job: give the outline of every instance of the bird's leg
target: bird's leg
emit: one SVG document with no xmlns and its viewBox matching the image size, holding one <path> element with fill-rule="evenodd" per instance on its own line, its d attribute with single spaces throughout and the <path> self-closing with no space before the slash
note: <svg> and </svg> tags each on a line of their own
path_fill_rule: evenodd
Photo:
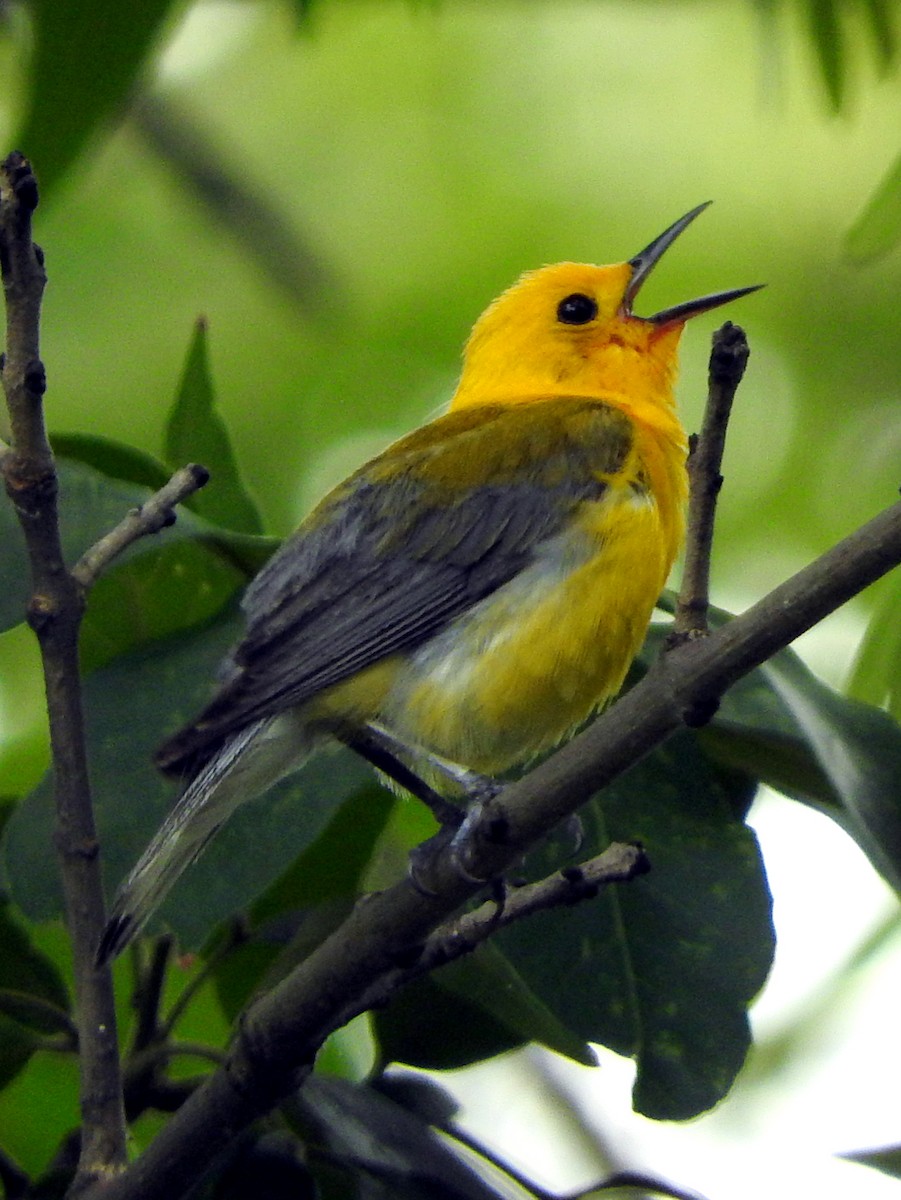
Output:
<svg viewBox="0 0 901 1200">
<path fill-rule="evenodd" d="M 481 775 L 475 770 L 470 769 L 416 745 L 415 755 L 462 792 L 468 805 L 485 804 L 503 790 L 505 786 L 489 775 Z M 382 725 L 370 720 L 364 731 L 390 758 L 404 767 L 403 758 L 415 751 Z M 413 779 L 432 796 L 437 796 L 437 792 L 427 785 L 409 768 L 403 768 L 408 770 Z M 388 774 L 404 787 L 408 787 L 389 767 Z M 431 807 L 431 800 L 420 796 L 420 792 L 408 789 Z M 462 821 L 460 816 L 456 822 Z"/>
<path fill-rule="evenodd" d="M 337 730 L 333 733 L 342 742 L 426 805 L 443 828 L 458 829 L 463 822 L 465 814 L 461 809 L 443 797 L 421 779 L 397 754 L 398 749 L 403 749 L 403 744 L 379 728 L 368 725 L 354 730 Z"/>
<path fill-rule="evenodd" d="M 450 781 L 463 793 L 468 805 L 484 804 L 499 794 L 504 785 L 492 777 L 473 771 L 423 748 L 418 746 L 414 749 L 416 757 L 426 761 L 432 769 Z M 402 761 L 402 755 L 411 753 L 411 748 L 389 730 L 374 722 L 369 722 L 365 728 L 394 759 Z"/>
<path fill-rule="evenodd" d="M 438 834 L 411 853 L 411 877 L 417 888 L 427 894 L 432 892 L 425 881 L 430 856 L 450 841 L 454 858 L 462 875 L 472 882 L 492 883 L 476 877 L 467 869 L 465 858 L 471 830 L 483 809 L 504 788 L 500 782 L 416 747 L 416 756 L 426 759 L 431 767 L 450 781 L 463 793 L 469 804 L 466 811 L 447 800 L 422 780 L 403 760 L 402 756 L 411 752 L 404 742 L 380 725 L 369 723 L 363 728 L 335 730 L 336 737 L 428 806 L 442 827 Z"/>
</svg>

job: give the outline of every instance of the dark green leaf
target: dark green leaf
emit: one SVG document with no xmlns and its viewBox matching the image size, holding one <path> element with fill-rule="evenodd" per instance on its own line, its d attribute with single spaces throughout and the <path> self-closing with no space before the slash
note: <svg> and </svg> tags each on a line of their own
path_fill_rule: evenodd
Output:
<svg viewBox="0 0 901 1200">
<path fill-rule="evenodd" d="M 467 1065 L 534 1040 L 585 1065 L 595 1065 L 595 1058 L 583 1038 L 574 1035 L 533 991 L 497 946 L 489 942 L 473 953 L 410 985 L 387 1006 L 374 1014 L 374 1027 L 385 1064 L 394 1061 L 431 1069 L 449 1069 Z"/>
<path fill-rule="evenodd" d="M 118 524 L 128 511 L 142 504 L 151 493 L 147 488 L 111 478 L 84 464 L 61 459 L 57 462 L 63 550 L 67 562 L 71 565 L 95 542 Z M 0 505 L 0 544 L 3 548 L 0 564 L 0 630 L 11 627 L 23 620 L 29 591 L 29 567 L 22 533 L 12 506 L 4 500 Z M 160 540 L 181 539 L 197 535 L 208 527 L 189 512 L 182 511 L 175 526 L 158 536 L 139 539 L 121 558 L 121 562 L 152 551 Z"/>
<path fill-rule="evenodd" d="M 871 1167 L 893 1178 L 901 1179 L 901 1147 L 895 1146 L 871 1150 L 848 1152 L 842 1153 L 840 1157 Z"/>
<path fill-rule="evenodd" d="M 371 864 L 373 847 L 383 831 L 397 797 L 377 784 L 370 768 L 352 754 L 342 762 L 341 770 L 356 777 L 356 789 L 314 843 L 297 857 L 287 870 L 255 903 L 250 914 L 253 926 L 260 929 L 266 922 L 293 911 L 329 900 L 353 897 L 361 892 L 363 876 Z M 337 751 L 327 752 L 321 762 L 333 767 Z"/>
<path fill-rule="evenodd" d="M 901 892 L 901 727 L 891 716 L 870 706 L 841 696 L 817 679 L 796 656 L 783 651 L 761 668 L 798 726 L 829 782 L 841 807 L 826 809 L 856 841 L 891 885 Z"/>
<path fill-rule="evenodd" d="M 492 942 L 487 942 L 475 952 L 448 965 L 433 977 L 444 990 L 489 1014 L 500 1025 L 518 1034 L 524 1042 L 537 1042 L 583 1065 L 594 1066 L 597 1059 L 583 1039 L 574 1035 L 534 993 L 499 948 Z"/>
<path fill-rule="evenodd" d="M 6 988 L 0 988 L 0 1014 L 36 1032 L 49 1034 L 64 1033 L 74 1040 L 76 1030 L 73 1022 L 68 1013 L 50 1002 L 22 992 Z"/>
<path fill-rule="evenodd" d="M 369 1086 L 406 1110 L 413 1113 L 429 1124 L 446 1129 L 458 1115 L 461 1107 L 457 1098 L 433 1077 L 418 1073 L 399 1071 L 370 1077 Z"/>
<path fill-rule="evenodd" d="M 373 1012 L 373 1026 L 383 1063 L 398 1062 L 427 1069 L 452 1069 L 469 1065 L 522 1046 L 528 1039 L 520 1032 L 505 1025 L 478 1004 L 444 988 L 441 980 L 442 970 L 412 982 L 394 996 L 386 1009 Z"/>
<path fill-rule="evenodd" d="M 734 684 L 724 696 L 712 721 L 700 730 L 698 735 L 705 750 L 719 766 L 740 771 L 747 777 L 766 783 L 792 797 L 826 806 L 837 804 L 835 791 L 798 723 L 787 708 L 764 670 L 759 668 Z M 661 652 L 666 631 L 664 626 L 654 626 L 649 632 L 642 654 L 642 661 L 650 662 Z M 718 609 L 713 618 L 719 621 L 731 619 L 730 615 Z M 793 658 L 793 652 L 785 651 Z"/>
<path fill-rule="evenodd" d="M 864 17 L 869 27 L 872 39 L 883 71 L 888 71 L 896 62 L 898 50 L 898 41 L 895 26 L 897 7 L 889 0 L 863 0 Z"/>
<path fill-rule="evenodd" d="M 153 645 L 123 657 L 92 674 L 85 683 L 85 709 L 98 824 L 102 841 L 107 881 L 111 887 L 133 863 L 175 798 L 172 787 L 160 778 L 151 764 L 152 753 L 163 737 L 195 713 L 207 699 L 216 666 L 239 632 L 240 622 L 234 614 L 197 633 Z M 304 846 L 311 844 L 342 802 L 359 787 L 360 773 L 355 756 L 317 756 L 301 772 L 273 788 L 265 798 L 246 806 L 230 821 L 180 883 L 162 913 L 187 947 L 198 947 L 224 918 L 248 905 L 284 871 Z M 8 826 L 5 852 L 10 885 L 22 909 L 37 920 L 59 915 L 61 902 L 51 848 L 52 798 L 48 780 L 21 804 Z"/>
<path fill-rule="evenodd" d="M 55 966 L 32 945 L 25 928 L 14 916 L 12 906 L 7 900 L 0 903 L 0 1089 L 7 1084 L 25 1065 L 39 1043 L 38 1033 L 54 1032 L 61 1028 L 71 1031 L 71 1024 L 68 1020 L 69 998 L 66 988 Z M 51 1023 L 50 1013 L 57 1015 L 58 1023 Z"/>
<path fill-rule="evenodd" d="M 370 1087 L 337 1079 L 315 1076 L 310 1078 L 293 1103 L 329 1148 L 332 1160 L 360 1181 L 352 1194 L 366 1196 L 403 1196 L 410 1200 L 498 1200 L 498 1192 L 452 1151 L 426 1122 Z M 367 1190 L 366 1183 L 381 1182 L 376 1191 Z"/>
<path fill-rule="evenodd" d="M 202 463 L 211 473 L 210 483 L 193 496 L 189 502 L 192 508 L 215 524 L 244 534 L 257 535 L 262 533 L 262 523 L 255 505 L 244 488 L 226 427 L 216 409 L 207 355 L 206 322 L 201 318 L 196 325 L 176 399 L 167 423 L 165 453 L 167 459 L 175 468 L 189 462 Z"/>
<path fill-rule="evenodd" d="M 635 1107 L 656 1119 L 686 1119 L 712 1106 L 727 1092 L 744 1059 L 750 1040 L 746 1009 L 766 978 L 774 949 L 769 897 L 754 834 L 732 816 L 744 797 L 730 797 L 706 763 L 692 734 L 682 733 L 632 769 L 583 810 L 587 839 L 582 855 L 598 852 L 612 841 L 641 841 L 653 868 L 648 876 L 604 891 L 597 900 L 569 909 L 542 913 L 503 932 L 500 943 L 525 980 L 567 1027 L 586 1040 L 600 1043 L 636 1060 Z M 536 865 L 543 873 L 553 867 L 550 849 L 540 853 Z"/>
<path fill-rule="evenodd" d="M 317 839 L 306 849 L 251 907 L 247 923 L 254 935 L 235 949 L 218 965 L 215 974 L 216 990 L 225 1013 L 231 1020 L 242 1010 L 253 993 L 273 985 L 323 940 L 342 920 L 362 888 L 362 877 L 370 864 L 374 848 L 396 799 L 376 784 L 370 769 L 354 756 L 340 750 L 341 771 L 349 787 L 355 774 L 358 786 Z M 331 771 L 336 766 L 332 752 L 321 760 Z"/>
<path fill-rule="evenodd" d="M 34 44 L 23 124 L 10 144 L 22 146 L 34 164 L 45 200 L 98 131 L 121 116 L 146 60 L 170 14 L 182 6 L 173 0 L 144 0 L 139 4 L 124 4 L 119 0 L 81 0 L 77 3 L 62 3 L 58 0 L 34 0 L 30 7 Z"/>
<path fill-rule="evenodd" d="M 246 575 L 208 546 L 196 541 L 163 539 L 157 541 L 151 551 L 115 566 L 100 579 L 91 592 L 80 638 L 81 663 L 84 671 L 90 671 L 137 647 L 206 623 L 219 613 L 246 580 Z"/>
<path fill-rule="evenodd" d="M 863 210 L 846 236 L 846 249 L 851 258 L 858 262 L 866 262 L 886 254 L 896 246 L 901 238 L 901 155 L 899 155 L 867 201 Z"/>
<path fill-rule="evenodd" d="M 201 1185 L 191 1189 L 192 1200 L 246 1200 L 250 1197 L 257 1197 L 261 1200 L 321 1200 L 308 1164 L 306 1147 L 288 1131 L 281 1129 L 268 1130 L 255 1128 L 233 1139 L 224 1160 L 220 1158 L 215 1168 Z"/>
<path fill-rule="evenodd" d="M 0 1014 L 0 1089 L 4 1088 L 27 1064 L 31 1056 L 38 1047 L 39 1040 L 36 1035 L 18 1022 Z"/>
<path fill-rule="evenodd" d="M 837 111 L 841 108 L 845 89 L 845 56 L 846 52 L 836 0 L 806 0 L 809 27 L 821 74 L 833 109 Z"/>
<path fill-rule="evenodd" d="M 737 683 L 726 694 L 713 721 L 700 735 L 704 747 L 717 759 L 828 813 L 856 840 L 878 870 L 896 890 L 901 890 L 901 725 L 885 712 L 841 695 L 818 680 L 791 649 L 782 651 Z M 730 618 L 721 609 L 711 614 L 717 624 Z M 662 635 L 655 629 L 649 639 L 647 654 Z"/>
<path fill-rule="evenodd" d="M 15 917 L 12 906 L 7 900 L 0 903 L 0 988 L 7 992 L 36 997 L 61 1012 L 68 1013 L 70 1007 L 67 989 L 55 965 L 34 947 L 23 924 Z"/>
</svg>

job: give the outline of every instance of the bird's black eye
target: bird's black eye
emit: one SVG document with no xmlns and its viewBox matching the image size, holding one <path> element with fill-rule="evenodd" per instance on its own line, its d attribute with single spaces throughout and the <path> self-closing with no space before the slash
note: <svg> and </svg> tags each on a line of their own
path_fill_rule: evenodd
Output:
<svg viewBox="0 0 901 1200">
<path fill-rule="evenodd" d="M 574 293 L 562 299 L 557 308 L 557 319 L 563 323 L 575 325 L 587 324 L 597 316 L 598 310 L 597 303 L 590 297 L 581 293 Z"/>
</svg>

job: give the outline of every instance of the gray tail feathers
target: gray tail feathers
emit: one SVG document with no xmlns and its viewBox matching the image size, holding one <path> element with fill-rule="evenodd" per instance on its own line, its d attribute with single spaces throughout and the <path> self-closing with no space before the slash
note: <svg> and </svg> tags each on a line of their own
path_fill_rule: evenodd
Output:
<svg viewBox="0 0 901 1200">
<path fill-rule="evenodd" d="M 196 859 L 215 834 L 244 800 L 252 798 L 278 779 L 302 757 L 303 747 L 297 745 L 295 728 L 290 750 L 282 731 L 274 732 L 272 717 L 256 721 L 230 738 L 188 785 L 114 898 L 109 918 L 98 948 L 95 964 L 101 966 L 120 953 L 140 931 L 185 869 Z"/>
</svg>

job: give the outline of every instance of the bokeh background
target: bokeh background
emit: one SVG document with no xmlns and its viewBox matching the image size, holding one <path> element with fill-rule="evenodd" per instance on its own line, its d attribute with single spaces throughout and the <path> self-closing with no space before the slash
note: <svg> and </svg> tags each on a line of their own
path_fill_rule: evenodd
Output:
<svg viewBox="0 0 901 1200">
<path fill-rule="evenodd" d="M 51 429 L 106 434 L 156 453 L 196 317 L 206 315 L 217 399 L 272 532 L 285 534 L 327 485 L 448 400 L 467 330 L 487 302 L 525 269 L 556 260 L 622 261 L 699 201 L 716 202 L 680 241 L 642 293 L 643 312 L 722 288 L 764 282 L 769 286 L 727 313 L 747 329 L 753 353 L 730 430 L 714 566 L 714 600 L 738 610 L 895 498 L 901 478 L 901 260 L 890 239 L 899 204 L 889 188 L 872 204 L 901 147 L 901 91 L 893 60 L 901 19 L 896 4 L 756 2 L 749 0 L 446 0 L 437 3 L 202 0 L 173 13 L 126 111 L 114 112 L 69 169 L 53 178 L 38 225 L 50 275 L 43 330 Z M 629 1065 L 611 1062 L 594 1074 L 529 1054 L 453 1080 L 476 1127 L 544 1181 L 564 1189 L 586 1182 L 603 1162 L 641 1164 L 723 1200 L 805 1188 L 822 1196 L 888 1196 L 898 1183 L 833 1155 L 900 1140 L 892 1083 L 901 1067 L 894 1011 L 900 981 L 893 901 L 846 837 L 817 815 L 769 797 L 754 810 L 777 904 L 778 965 L 756 1013 L 761 1044 L 732 1098 L 692 1127 L 655 1127 L 628 1114 Z M 36 780 L 46 761 L 39 692 L 25 675 L 33 651 L 23 630 L 0 637 L 2 791 L 17 794 Z M 872 608 L 901 594 L 890 581 L 801 641 L 801 652 L 832 684 L 844 685 Z M 22 129 L 30 28 L 26 10 L 4 4 L 0 64 L 0 126 L 5 144 Z M 680 400 L 688 428 L 698 427 L 714 314 L 691 323 L 684 341 Z"/>
</svg>

